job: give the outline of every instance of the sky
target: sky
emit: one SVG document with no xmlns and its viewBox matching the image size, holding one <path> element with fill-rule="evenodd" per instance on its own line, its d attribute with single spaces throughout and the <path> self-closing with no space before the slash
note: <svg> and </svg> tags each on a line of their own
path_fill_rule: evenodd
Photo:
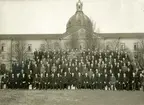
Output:
<svg viewBox="0 0 144 105">
<path fill-rule="evenodd" d="M 66 25 L 70 17 L 75 14 L 76 8 L 76 2 L 79 0 L 0 0 L 0 34 L 36 34 L 34 33 L 41 34 L 47 34 L 64 33 L 66 30 Z M 96 22 L 96 29 L 100 29 L 100 33 L 119 33 L 144 32 L 144 0 L 81 0 L 83 3 L 83 12 L 91 19 L 95 22 Z"/>
</svg>

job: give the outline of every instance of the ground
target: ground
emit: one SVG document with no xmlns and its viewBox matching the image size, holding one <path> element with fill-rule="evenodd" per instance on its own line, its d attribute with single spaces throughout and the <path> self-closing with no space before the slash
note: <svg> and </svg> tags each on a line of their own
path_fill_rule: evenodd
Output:
<svg viewBox="0 0 144 105">
<path fill-rule="evenodd" d="M 92 90 L 0 90 L 0 105 L 144 105 L 144 92 L 140 91 L 110 91 Z"/>
</svg>

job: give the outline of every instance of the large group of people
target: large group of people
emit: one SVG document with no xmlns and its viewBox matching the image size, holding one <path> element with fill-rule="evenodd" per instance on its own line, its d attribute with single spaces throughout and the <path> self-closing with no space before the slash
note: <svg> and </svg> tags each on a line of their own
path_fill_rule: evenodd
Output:
<svg viewBox="0 0 144 105">
<path fill-rule="evenodd" d="M 11 72 L 7 73 L 5 73 L 1 79 L 1 88 L 20 89 L 90 89 L 113 90 L 141 90 L 141 88 L 144 92 L 144 70 L 138 65 L 132 61 L 128 53 L 129 52 L 121 51 L 108 51 L 86 50 L 80 51 L 76 49 L 75 50 L 71 49 L 73 50 L 42 51 L 38 51 L 36 50 L 33 55 L 33 60 L 28 59 L 19 63 L 17 62 L 13 62 Z"/>
</svg>

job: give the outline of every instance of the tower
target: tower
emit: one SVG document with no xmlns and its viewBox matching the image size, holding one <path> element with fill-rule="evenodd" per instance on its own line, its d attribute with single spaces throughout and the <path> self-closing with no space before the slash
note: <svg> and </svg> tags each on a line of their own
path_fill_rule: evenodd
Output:
<svg viewBox="0 0 144 105">
<path fill-rule="evenodd" d="M 82 11 L 83 7 L 83 3 L 79 0 L 76 4 L 77 13 L 78 11 Z"/>
</svg>

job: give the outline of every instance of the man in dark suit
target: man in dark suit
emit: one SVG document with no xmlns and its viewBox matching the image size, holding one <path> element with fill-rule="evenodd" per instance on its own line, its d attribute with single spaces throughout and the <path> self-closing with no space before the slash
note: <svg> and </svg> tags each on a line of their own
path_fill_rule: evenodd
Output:
<svg viewBox="0 0 144 105">
<path fill-rule="evenodd" d="M 108 75 L 106 74 L 104 75 L 104 79 L 103 86 L 104 90 L 109 90 L 110 84 L 110 79 Z"/>
<path fill-rule="evenodd" d="M 45 80 L 43 73 L 40 74 L 39 85 L 39 89 L 41 89 L 39 90 L 44 89 L 44 80 L 45 82 L 44 78 Z"/>
<path fill-rule="evenodd" d="M 76 78 L 74 74 L 74 73 L 71 74 L 70 85 L 71 90 L 74 85 L 75 88 L 76 84 Z"/>
<path fill-rule="evenodd" d="M 80 72 L 78 72 L 77 81 L 76 85 L 77 83 L 77 88 L 80 89 L 82 88 L 82 77 Z"/>
<path fill-rule="evenodd" d="M 12 73 L 9 79 L 9 85 L 11 89 L 14 89 L 15 83 L 15 75 Z"/>
<path fill-rule="evenodd" d="M 1 89 L 8 88 L 8 85 L 7 87 L 8 83 L 8 77 L 6 75 L 5 73 L 1 79 Z"/>
<path fill-rule="evenodd" d="M 35 76 L 33 80 L 33 87 L 34 89 L 38 89 L 39 87 L 39 81 L 40 77 L 38 77 L 38 74 L 35 74 Z"/>
<path fill-rule="evenodd" d="M 117 90 L 122 90 L 123 81 L 122 78 L 123 78 L 120 74 L 119 72 L 117 75 L 117 81 L 116 86 Z"/>
<path fill-rule="evenodd" d="M 46 73 L 46 75 L 44 79 L 45 89 L 51 88 L 50 87 L 50 78 L 48 73 Z"/>
<path fill-rule="evenodd" d="M 19 89 L 21 85 L 21 80 L 20 75 L 21 74 L 17 73 L 15 79 L 15 88 L 18 89 Z"/>
<path fill-rule="evenodd" d="M 89 85 L 90 81 L 87 73 L 85 73 L 83 81 L 84 87 L 86 89 L 90 88 L 89 87 Z"/>
<path fill-rule="evenodd" d="M 91 87 L 90 85 L 91 89 L 96 89 L 96 80 L 97 82 L 95 74 L 92 74 L 91 83 Z"/>
<path fill-rule="evenodd" d="M 128 77 L 127 79 L 125 72 L 123 75 L 123 88 L 121 89 L 125 90 L 128 90 Z"/>
<path fill-rule="evenodd" d="M 21 86 L 19 86 L 23 89 L 26 89 L 27 80 L 27 76 L 25 72 L 24 74 L 23 70 L 21 74 L 20 73 L 21 82 Z"/>
<path fill-rule="evenodd" d="M 57 85 L 56 88 L 56 89 L 60 88 L 58 89 L 62 89 L 62 78 L 59 73 L 57 73 L 56 80 Z"/>
<path fill-rule="evenodd" d="M 27 89 L 32 89 L 33 79 L 30 74 L 29 76 L 28 74 L 27 82 L 26 86 L 27 84 L 26 88 L 27 86 Z"/>
<path fill-rule="evenodd" d="M 103 81 L 102 78 L 103 80 L 101 73 L 98 73 L 98 89 L 100 89 L 101 90 L 103 86 L 103 82 L 102 84 Z"/>
<path fill-rule="evenodd" d="M 135 92 L 136 88 L 136 79 L 135 72 L 133 72 L 132 77 L 132 84 L 131 82 L 132 86 L 132 90 L 134 90 Z"/>
<path fill-rule="evenodd" d="M 50 85 L 51 89 L 55 89 L 56 85 L 57 85 L 55 76 L 52 72 L 52 74 L 50 78 Z"/>
<path fill-rule="evenodd" d="M 144 91 L 144 73 L 143 76 L 142 83 L 143 93 Z"/>
<path fill-rule="evenodd" d="M 64 72 L 64 75 L 62 77 L 62 89 L 66 89 L 64 88 L 68 89 L 68 77 L 67 72 Z"/>
</svg>

